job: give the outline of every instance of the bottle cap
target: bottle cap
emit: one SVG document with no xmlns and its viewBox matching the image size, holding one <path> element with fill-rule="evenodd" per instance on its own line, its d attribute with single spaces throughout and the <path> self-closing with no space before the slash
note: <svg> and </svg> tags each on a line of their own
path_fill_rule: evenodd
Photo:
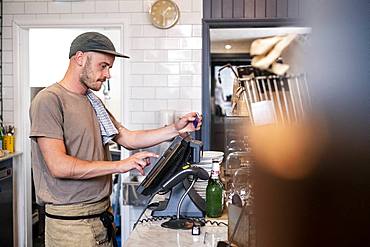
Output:
<svg viewBox="0 0 370 247">
<path fill-rule="evenodd" d="M 213 162 L 212 165 L 211 177 L 218 177 L 220 173 L 220 164 L 217 162 Z"/>
<path fill-rule="evenodd" d="M 213 162 L 212 165 L 212 170 L 215 171 L 220 171 L 220 164 L 217 162 Z"/>
</svg>

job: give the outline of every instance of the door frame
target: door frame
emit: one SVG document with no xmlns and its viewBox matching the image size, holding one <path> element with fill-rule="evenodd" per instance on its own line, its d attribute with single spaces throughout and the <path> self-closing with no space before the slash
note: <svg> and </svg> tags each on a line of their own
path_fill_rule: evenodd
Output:
<svg viewBox="0 0 370 247">
<path fill-rule="evenodd" d="M 16 157 L 13 162 L 14 172 L 14 218 L 15 222 L 14 233 L 14 246 L 32 246 L 32 203 L 31 158 L 31 143 L 29 138 L 30 126 L 28 110 L 30 105 L 29 65 L 28 46 L 28 36 L 30 28 L 89 28 L 93 27 L 102 28 L 116 28 L 120 30 L 121 42 L 119 46 L 127 52 L 130 50 L 128 36 L 128 30 L 129 20 L 126 18 L 113 18 L 105 17 L 89 19 L 85 18 L 80 18 L 64 20 L 49 19 L 35 20 L 26 20 L 23 18 L 13 20 L 13 68 L 14 102 L 14 123 L 17 128 L 17 134 L 16 151 L 22 154 Z M 122 83 L 121 90 L 121 114 L 123 123 L 127 123 L 129 119 L 128 110 L 128 83 Z M 128 61 L 124 59 L 120 70 L 123 82 L 127 82 L 128 76 Z"/>
</svg>

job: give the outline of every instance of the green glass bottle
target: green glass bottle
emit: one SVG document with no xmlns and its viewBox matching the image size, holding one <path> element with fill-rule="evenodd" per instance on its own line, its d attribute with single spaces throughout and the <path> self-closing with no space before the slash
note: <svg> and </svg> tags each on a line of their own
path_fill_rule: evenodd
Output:
<svg viewBox="0 0 370 247">
<path fill-rule="evenodd" d="M 224 205 L 223 196 L 223 185 L 220 180 L 219 176 L 220 170 L 220 166 L 218 162 L 214 162 L 212 165 L 212 169 L 211 176 L 208 182 L 208 184 L 206 190 L 206 215 L 211 218 L 216 218 L 221 216 L 223 211 L 223 203 Z"/>
</svg>

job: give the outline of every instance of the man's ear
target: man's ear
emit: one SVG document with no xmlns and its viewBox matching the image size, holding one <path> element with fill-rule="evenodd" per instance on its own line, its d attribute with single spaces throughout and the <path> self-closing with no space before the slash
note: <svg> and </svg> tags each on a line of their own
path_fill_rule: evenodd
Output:
<svg viewBox="0 0 370 247">
<path fill-rule="evenodd" d="M 83 66 L 83 52 L 81 51 L 77 51 L 75 55 L 74 54 L 74 59 L 79 66 Z"/>
</svg>

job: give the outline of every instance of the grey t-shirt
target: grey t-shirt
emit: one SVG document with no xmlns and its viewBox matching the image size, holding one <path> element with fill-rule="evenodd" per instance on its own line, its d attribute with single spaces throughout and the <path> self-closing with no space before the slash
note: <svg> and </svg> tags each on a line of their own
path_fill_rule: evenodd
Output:
<svg viewBox="0 0 370 247">
<path fill-rule="evenodd" d="M 89 179 L 79 180 L 54 178 L 51 174 L 47 166 L 37 143 L 37 137 L 45 137 L 63 140 L 65 145 L 67 154 L 83 160 L 111 160 L 107 144 L 105 147 L 102 142 L 99 124 L 95 112 L 86 96 L 74 93 L 69 91 L 60 85 L 56 83 L 39 92 L 32 101 L 30 109 L 31 131 L 30 135 L 32 148 L 32 160 L 33 176 L 38 204 L 52 203 L 55 204 L 66 204 L 86 202 L 96 202 L 110 195 L 112 187 L 112 175 L 101 176 Z M 110 115 L 113 122 L 117 128 L 121 125 Z M 56 164 L 60 167 L 64 164 Z"/>
</svg>

